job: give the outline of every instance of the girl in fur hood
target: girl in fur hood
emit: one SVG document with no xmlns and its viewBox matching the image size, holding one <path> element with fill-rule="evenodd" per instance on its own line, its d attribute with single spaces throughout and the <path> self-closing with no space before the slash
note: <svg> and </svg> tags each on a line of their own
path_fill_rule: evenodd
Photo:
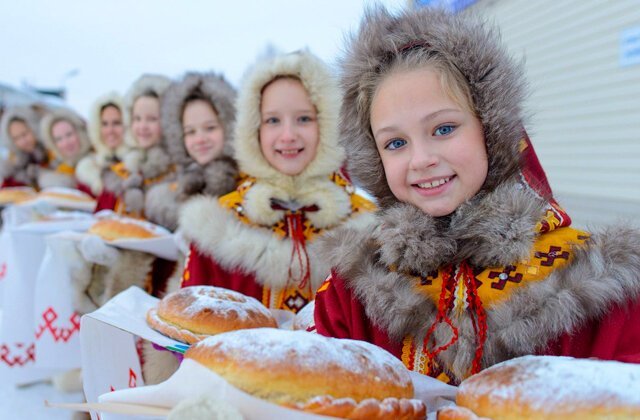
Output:
<svg viewBox="0 0 640 420">
<path fill-rule="evenodd" d="M 85 122 L 74 112 L 68 109 L 58 108 L 49 113 L 40 121 L 40 128 L 41 136 L 50 156 L 48 169 L 40 169 L 38 176 L 38 183 L 40 188 L 57 187 L 77 188 L 82 191 L 90 194 L 86 187 L 77 181 L 75 171 L 77 163 L 92 149 L 88 137 Z"/>
<path fill-rule="evenodd" d="M 103 190 L 98 199 L 96 211 L 107 209 L 113 210 L 120 214 L 136 217 L 144 217 L 144 196 L 150 187 L 160 182 L 165 182 L 173 177 L 173 168 L 168 154 L 163 144 L 163 138 L 160 109 L 163 94 L 170 84 L 170 80 L 163 76 L 146 74 L 136 80 L 125 97 L 125 117 L 128 129 L 125 141 L 127 145 L 131 150 L 124 154 L 122 161 L 112 165 L 105 172 L 103 176 Z"/>
<path fill-rule="evenodd" d="M 246 78 L 237 103 L 238 116 L 234 139 L 235 156 L 242 174 L 234 191 L 221 197 L 197 197 L 186 203 L 181 213 L 180 226 L 190 247 L 183 276 L 183 286 L 208 284 L 228 288 L 258 299 L 267 307 L 297 312 L 314 298 L 315 291 L 329 272 L 318 261 L 315 239 L 340 224 L 359 225 L 374 205 L 354 193 L 354 188 L 340 169 L 344 161 L 344 151 L 337 140 L 337 122 L 339 107 L 339 93 L 324 63 L 308 52 L 297 52 L 271 58 L 257 64 Z"/>
<path fill-rule="evenodd" d="M 330 233 L 323 244 L 323 254 L 332 267 L 332 274 L 317 292 L 315 315 L 316 331 L 327 336 L 358 339 L 376 344 L 395 354 L 410 369 L 455 384 L 486 367 L 505 360 L 527 354 L 560 355 L 640 362 L 640 232 L 618 226 L 591 233 L 572 228 L 569 217 L 555 202 L 531 145 L 523 133 L 521 107 L 526 88 L 521 69 L 508 57 L 495 32 L 481 23 L 427 8 L 393 16 L 381 7 L 367 11 L 358 33 L 351 40 L 342 64 L 344 97 L 342 126 L 351 174 L 379 200 L 380 208 L 370 229 L 356 230 L 346 227 Z"/>
<path fill-rule="evenodd" d="M 186 199 L 196 194 L 216 196 L 224 195 L 234 189 L 237 176 L 237 166 L 232 157 L 231 137 L 235 121 L 235 90 L 223 77 L 212 73 L 187 73 L 182 80 L 173 83 L 164 94 L 162 108 L 162 122 L 166 149 L 170 152 L 171 159 L 177 170 L 177 178 L 175 182 L 158 184 L 149 190 L 145 197 L 145 213 L 149 220 L 173 230 L 177 227 L 178 208 Z"/>
<path fill-rule="evenodd" d="M 31 107 L 15 107 L 6 110 L 0 123 L 0 138 L 3 144 L 9 151 L 8 159 L 0 163 L 0 178 L 2 182 L 1 187 L 17 187 L 28 186 L 38 190 L 37 176 L 40 168 L 45 167 L 48 163 L 48 155 L 44 146 L 37 137 L 39 122 L 39 116 Z"/>
<path fill-rule="evenodd" d="M 79 161 L 76 170 L 76 176 L 79 182 L 84 185 L 95 197 L 99 196 L 103 189 L 103 172 L 108 171 L 111 166 L 120 162 L 129 148 L 124 142 L 124 135 L 125 129 L 123 120 L 124 114 L 124 108 L 121 96 L 115 92 L 110 92 L 98 98 L 92 106 L 89 124 L 89 137 L 94 151 Z"/>
</svg>

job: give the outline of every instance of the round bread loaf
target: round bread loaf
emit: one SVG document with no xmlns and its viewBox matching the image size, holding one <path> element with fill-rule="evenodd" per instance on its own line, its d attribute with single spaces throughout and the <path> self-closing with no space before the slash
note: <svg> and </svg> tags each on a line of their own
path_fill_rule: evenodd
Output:
<svg viewBox="0 0 640 420">
<path fill-rule="evenodd" d="M 158 304 L 157 308 L 150 309 L 147 314 L 147 322 L 154 329 L 174 339 L 191 344 L 195 343 L 209 336 L 233 330 L 266 327 L 277 327 L 276 321 L 270 311 L 256 299 L 231 290 L 212 286 L 193 286 L 180 289 L 165 296 Z"/>
<path fill-rule="evenodd" d="M 159 235 L 139 224 L 116 219 L 101 219 L 95 223 L 89 228 L 88 232 L 99 236 L 105 240 L 110 241 L 120 239 L 147 239 L 156 237 Z"/>
<path fill-rule="evenodd" d="M 334 414 L 318 408 L 349 404 L 352 409 L 362 402 L 371 403 L 372 399 L 377 400 L 378 409 L 384 399 L 405 399 L 413 397 L 413 387 L 410 375 L 400 360 L 381 348 L 363 341 L 329 338 L 308 332 L 262 328 L 251 330 L 235 331 L 207 338 L 188 349 L 185 356 L 211 369 L 232 385 L 254 396 L 279 404 L 301 409 L 306 407 L 313 408 L 314 412 L 329 415 Z M 419 402 L 423 411 L 425 405 Z"/>
<path fill-rule="evenodd" d="M 9 187 L 0 189 L 0 205 L 19 203 L 30 199 L 35 198 L 37 193 L 31 188 L 19 187 Z"/>
<path fill-rule="evenodd" d="M 90 202 L 95 200 L 87 194 L 80 191 L 72 191 L 74 190 L 66 191 L 58 191 L 54 190 L 50 191 L 45 190 L 40 192 L 39 195 L 41 197 L 48 197 L 50 198 L 66 200 L 82 202 Z"/>
<path fill-rule="evenodd" d="M 596 419 L 606 418 L 625 419 L 640 418 L 640 366 L 618 362 L 548 356 L 525 356 L 501 363 L 486 369 L 462 382 L 459 388 L 456 401 L 458 405 L 472 410 L 476 415 L 497 419 Z M 442 419 L 450 417 L 438 416 Z"/>
</svg>

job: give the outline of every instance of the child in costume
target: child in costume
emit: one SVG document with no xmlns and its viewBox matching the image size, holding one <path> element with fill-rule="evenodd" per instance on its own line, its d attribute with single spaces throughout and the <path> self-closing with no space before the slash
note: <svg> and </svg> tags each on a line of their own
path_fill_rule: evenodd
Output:
<svg viewBox="0 0 640 420">
<path fill-rule="evenodd" d="M 182 80 L 174 82 L 164 94 L 162 108 L 162 120 L 165 145 L 176 168 L 176 182 L 162 183 L 151 188 L 145 196 L 145 215 L 151 221 L 175 231 L 178 223 L 178 211 L 182 203 L 192 196 L 198 194 L 217 196 L 224 195 L 234 189 L 237 176 L 237 166 L 232 157 L 231 138 L 235 121 L 235 90 L 223 77 L 212 73 L 193 73 L 186 74 Z"/>
<path fill-rule="evenodd" d="M 109 92 L 96 100 L 92 106 L 89 124 L 89 137 L 94 151 L 79 161 L 75 171 L 78 182 L 84 185 L 96 198 L 103 192 L 103 173 L 108 170 L 111 166 L 121 162 L 125 154 L 129 151 L 129 147 L 124 143 L 125 128 L 124 123 L 124 108 L 122 98 L 115 92 Z"/>
<path fill-rule="evenodd" d="M 37 177 L 40 168 L 46 166 L 48 162 L 48 155 L 44 146 L 38 138 L 39 116 L 31 107 L 15 107 L 6 110 L 0 123 L 0 136 L 4 145 L 9 151 L 8 159 L 2 162 L 0 169 L 1 187 L 31 187 L 38 190 Z"/>
<path fill-rule="evenodd" d="M 523 128 L 522 107 L 526 87 L 521 68 L 508 57 L 495 32 L 480 22 L 426 8 L 393 16 L 382 8 L 369 9 L 342 62 L 344 144 L 348 150 L 350 174 L 378 199 L 380 208 L 370 228 L 357 231 L 346 227 L 328 234 L 322 251 L 333 272 L 316 294 L 315 329 L 322 335 L 363 340 L 379 345 L 400 358 L 409 369 L 455 384 L 490 365 L 525 354 L 560 355 L 640 362 L 640 233 L 630 228 L 613 227 L 590 233 L 570 227 L 570 218 L 555 201 Z"/>
<path fill-rule="evenodd" d="M 267 59 L 257 64 L 246 78 L 237 103 L 238 115 L 234 139 L 235 156 L 242 174 L 234 191 L 221 197 L 197 197 L 186 203 L 181 211 L 180 226 L 190 247 L 182 280 L 183 286 L 210 285 L 228 288 L 256 298 L 269 308 L 288 310 L 296 313 L 314 298 L 315 291 L 328 274 L 327 268 L 319 264 L 315 239 L 342 224 L 357 226 L 363 224 L 374 205 L 354 193 L 354 187 L 340 169 L 344 161 L 344 149 L 338 145 L 337 128 L 339 105 L 339 92 L 324 63 L 308 52 L 297 52 Z"/>
<path fill-rule="evenodd" d="M 103 175 L 104 188 L 97 200 L 96 211 L 107 209 L 113 210 L 120 214 L 136 217 L 144 217 L 145 194 L 150 187 L 158 183 L 170 180 L 173 175 L 173 168 L 168 154 L 163 144 L 163 137 L 160 112 L 163 92 L 169 87 L 170 80 L 162 76 L 154 75 L 144 75 L 135 81 L 125 98 L 125 118 L 128 130 L 124 140 L 131 149 L 124 156 L 121 162 L 112 165 Z"/>
<path fill-rule="evenodd" d="M 45 115 L 40 123 L 41 137 L 49 153 L 49 166 L 40 170 L 38 176 L 38 184 L 40 188 L 57 187 L 77 188 L 82 191 L 89 193 L 77 180 L 75 171 L 77 163 L 90 151 L 91 147 L 86 130 L 85 122 L 74 112 L 68 109 L 58 108 Z"/>
</svg>

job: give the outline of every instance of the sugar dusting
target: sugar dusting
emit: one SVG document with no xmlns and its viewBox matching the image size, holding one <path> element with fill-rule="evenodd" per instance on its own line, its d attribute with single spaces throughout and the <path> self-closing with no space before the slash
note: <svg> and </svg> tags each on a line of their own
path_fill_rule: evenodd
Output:
<svg viewBox="0 0 640 420">
<path fill-rule="evenodd" d="M 517 374 L 516 378 L 508 383 L 485 383 L 482 387 L 478 381 L 472 386 L 477 387 L 478 394 L 486 394 L 494 402 L 520 400 L 543 412 L 558 412 L 569 406 L 571 401 L 611 407 L 622 405 L 640 407 L 640 365 L 609 361 L 549 356 L 525 356 L 498 364 L 489 369 L 501 366 L 512 368 Z"/>
<path fill-rule="evenodd" d="M 222 319 L 231 318 L 235 318 L 241 320 L 245 320 L 257 314 L 263 314 L 264 317 L 271 318 L 272 316 L 268 309 L 260 302 L 256 299 L 231 290 L 218 287 L 206 286 L 193 286 L 184 288 L 177 292 L 184 294 L 193 300 L 184 312 L 187 318 L 203 313 L 208 313 Z"/>
<path fill-rule="evenodd" d="M 198 343 L 193 347 L 216 346 L 218 350 L 228 354 L 233 354 L 238 363 L 256 363 L 270 365 L 284 363 L 301 373 L 322 370 L 334 366 L 345 372 L 350 372 L 357 375 L 370 375 L 373 370 L 379 373 L 374 380 L 404 384 L 411 382 L 410 377 L 401 361 L 383 349 L 369 343 L 355 340 L 330 338 L 302 331 L 294 331 L 269 328 L 260 328 L 229 332 L 210 337 Z"/>
</svg>

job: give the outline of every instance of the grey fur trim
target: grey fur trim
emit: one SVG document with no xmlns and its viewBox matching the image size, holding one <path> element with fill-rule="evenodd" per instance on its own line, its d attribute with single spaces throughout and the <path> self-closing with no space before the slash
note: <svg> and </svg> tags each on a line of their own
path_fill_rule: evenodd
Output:
<svg viewBox="0 0 640 420">
<path fill-rule="evenodd" d="M 75 188 L 77 185 L 77 183 L 74 176 L 61 173 L 52 170 L 41 168 L 39 168 L 38 173 L 38 178 L 37 183 L 40 189 L 54 187 L 58 187 Z"/>
<path fill-rule="evenodd" d="M 31 186 L 38 186 L 37 182 L 39 173 L 42 165 L 46 163 L 48 158 L 46 150 L 42 144 L 36 143 L 34 151 L 29 154 L 17 149 L 12 152 L 13 156 L 4 161 L 0 162 L 0 178 L 5 179 L 11 177 L 16 181 Z"/>
<path fill-rule="evenodd" d="M 123 190 L 122 179 L 108 167 L 108 168 L 103 169 L 102 174 L 102 178 L 104 189 L 111 192 L 117 196 L 121 194 Z"/>
<path fill-rule="evenodd" d="M 172 183 L 161 183 L 151 187 L 145 194 L 145 217 L 153 223 L 163 226 L 173 232 L 177 227 L 178 219 L 178 213 L 180 205 L 177 198 L 177 193 L 172 188 Z"/>
<path fill-rule="evenodd" d="M 467 260 L 479 267 L 507 265 L 527 257 L 536 238 L 535 227 L 544 214 L 545 202 L 522 184 L 513 183 L 502 185 L 491 193 L 481 193 L 459 207 L 451 217 L 433 218 L 414 206 L 400 202 L 378 213 L 382 227 L 373 235 L 380 245 L 380 261 L 388 266 L 394 265 L 399 270 L 425 275 L 445 264 L 454 264 Z"/>
<path fill-rule="evenodd" d="M 525 86 L 522 67 L 513 62 L 502 45 L 496 30 L 481 22 L 465 16 L 451 14 L 430 8 L 402 11 L 395 16 L 386 11 L 381 5 L 367 10 L 357 33 L 352 35 L 345 49 L 346 53 L 341 62 L 344 97 L 341 115 L 341 137 L 348 154 L 348 169 L 357 184 L 361 185 L 377 199 L 381 207 L 385 208 L 397 202 L 386 182 L 383 167 L 371 133 L 369 118 L 372 96 L 363 86 L 377 86 L 399 56 L 427 50 L 441 54 L 460 70 L 469 83 L 475 108 L 483 125 L 489 159 L 489 172 L 483 189 L 491 191 L 499 184 L 515 175 L 519 166 L 518 144 L 523 135 L 521 108 L 525 95 Z"/>
<path fill-rule="evenodd" d="M 207 195 L 220 196 L 230 192 L 234 190 L 236 185 L 237 169 L 235 162 L 229 157 L 224 159 L 217 159 L 204 167 L 194 162 L 184 168 L 182 173 L 178 173 L 177 197 L 180 202 L 184 201 L 194 194 L 202 193 Z"/>
<path fill-rule="evenodd" d="M 143 211 L 145 202 L 144 193 L 141 188 L 128 188 L 124 190 L 123 199 L 125 206 L 127 212 L 131 212 L 136 213 Z"/>
<path fill-rule="evenodd" d="M 544 281 L 532 283 L 515 291 L 510 299 L 486 310 L 488 326 L 488 337 L 484 347 L 483 365 L 486 367 L 507 359 L 540 351 L 563 334 L 572 332 L 586 322 L 597 320 L 613 307 L 640 298 L 640 231 L 625 227 L 613 227 L 592 235 L 586 243 L 576 247 L 573 261 L 564 268 L 553 272 Z M 415 292 L 412 278 L 389 270 L 377 257 L 379 253 L 378 244 L 374 234 L 343 229 L 325 235 L 321 254 L 337 271 L 364 306 L 367 315 L 373 323 L 388 333 L 391 339 L 398 342 L 408 335 L 423 337 L 435 320 L 436 310 L 434 303 Z M 452 367 L 448 374 L 459 380 L 468 374 L 475 349 L 476 339 L 472 324 L 467 316 L 455 317 L 451 318 L 459 333 L 459 340 L 440 356 L 445 365 Z M 435 332 L 436 343 L 444 343 L 451 337 L 448 327 L 440 326 Z"/>
<path fill-rule="evenodd" d="M 216 109 L 218 119 L 224 130 L 225 142 L 222 154 L 219 158 L 227 158 L 232 157 L 233 153 L 231 141 L 235 124 L 235 107 L 236 93 L 233 87 L 220 75 L 213 73 L 199 73 L 191 72 L 186 74 L 182 80 L 172 84 L 164 94 L 162 106 L 162 123 L 166 147 L 171 156 L 173 163 L 177 165 L 178 169 L 190 166 L 195 161 L 188 154 L 184 145 L 183 136 L 182 116 L 185 100 L 196 91 L 200 91 Z"/>
<path fill-rule="evenodd" d="M 171 166 L 171 160 L 166 150 L 160 146 L 153 146 L 146 150 L 146 154 L 145 159 L 141 162 L 140 169 L 144 179 L 154 178 L 162 175 L 168 172 Z"/>
<path fill-rule="evenodd" d="M 491 193 L 482 192 L 463 204 L 455 211 L 450 224 L 449 231 L 455 237 L 458 247 L 455 258 L 448 261 L 456 263 L 468 259 L 476 267 L 499 266 L 504 266 L 527 257 L 536 238 L 535 226 L 544 216 L 546 202 L 531 190 L 518 183 L 503 183 Z"/>
</svg>

